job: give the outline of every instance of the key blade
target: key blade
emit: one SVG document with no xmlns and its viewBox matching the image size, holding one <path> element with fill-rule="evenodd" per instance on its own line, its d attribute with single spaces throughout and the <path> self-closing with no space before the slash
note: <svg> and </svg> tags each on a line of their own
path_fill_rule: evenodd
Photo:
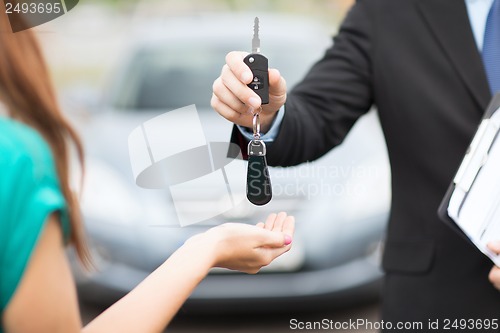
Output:
<svg viewBox="0 0 500 333">
<path fill-rule="evenodd" d="M 254 33 L 252 41 L 252 52 L 255 53 L 260 53 L 260 47 L 259 28 L 259 18 L 257 17 L 255 17 L 254 24 Z"/>
</svg>

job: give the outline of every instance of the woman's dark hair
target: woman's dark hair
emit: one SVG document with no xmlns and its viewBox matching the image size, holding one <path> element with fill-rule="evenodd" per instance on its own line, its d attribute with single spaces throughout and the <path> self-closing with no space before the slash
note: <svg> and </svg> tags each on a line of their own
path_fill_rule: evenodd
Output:
<svg viewBox="0 0 500 333">
<path fill-rule="evenodd" d="M 6 106 L 11 117 L 24 123 L 38 131 L 51 147 L 53 153 L 59 179 L 61 190 L 66 200 L 71 228 L 70 242 L 75 248 L 79 258 L 84 266 L 89 268 L 91 264 L 89 253 L 85 240 L 82 219 L 77 198 L 70 188 L 69 171 L 70 155 L 71 149 L 75 150 L 81 164 L 83 167 L 83 150 L 81 142 L 78 136 L 62 113 L 58 104 L 48 70 L 36 38 L 31 28 L 17 33 L 12 32 L 9 18 L 6 13 L 4 2 L 0 0 L 0 99 Z M 16 25 L 23 24 L 21 17 L 11 17 L 10 20 L 16 20 Z"/>
</svg>

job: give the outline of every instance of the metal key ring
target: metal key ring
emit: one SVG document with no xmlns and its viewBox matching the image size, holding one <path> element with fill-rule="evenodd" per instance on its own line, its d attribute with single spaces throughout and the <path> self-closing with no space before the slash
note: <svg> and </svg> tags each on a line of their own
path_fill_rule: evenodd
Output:
<svg viewBox="0 0 500 333">
<path fill-rule="evenodd" d="M 261 130 L 260 118 L 259 113 L 255 113 L 253 117 L 253 134 L 256 139 L 260 138 L 260 128 Z"/>
</svg>

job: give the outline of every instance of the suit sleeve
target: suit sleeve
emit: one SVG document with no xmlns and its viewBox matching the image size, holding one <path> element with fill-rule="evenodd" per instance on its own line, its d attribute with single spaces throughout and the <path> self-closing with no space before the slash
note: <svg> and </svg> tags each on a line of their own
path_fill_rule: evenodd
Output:
<svg viewBox="0 0 500 333">
<path fill-rule="evenodd" d="M 338 34 L 334 39 L 334 45 L 326 51 L 322 59 L 313 66 L 304 79 L 289 93 L 285 107 L 285 114 L 277 137 L 274 142 L 268 146 L 267 160 L 270 165 L 277 166 L 290 166 L 321 157 L 334 147 L 341 143 L 358 118 L 367 112 L 373 103 L 371 57 L 373 45 L 372 37 L 373 31 L 373 23 L 367 7 L 367 1 L 357 1 L 348 14 L 341 26 Z M 233 131 L 232 141 L 241 145 L 245 140 L 239 136 L 237 131 Z M 245 151 L 247 147 L 241 147 Z"/>
</svg>

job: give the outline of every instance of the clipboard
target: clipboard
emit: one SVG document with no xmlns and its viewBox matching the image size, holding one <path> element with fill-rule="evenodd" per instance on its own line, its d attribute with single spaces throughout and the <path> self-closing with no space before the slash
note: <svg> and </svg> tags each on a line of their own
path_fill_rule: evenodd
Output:
<svg viewBox="0 0 500 333">
<path fill-rule="evenodd" d="M 492 239 L 500 240 L 500 93 L 497 93 L 490 102 L 485 114 L 457 172 L 446 193 L 438 209 L 438 215 L 442 220 L 466 239 L 492 260 L 495 265 L 500 266 L 500 256 L 490 251 L 485 245 Z"/>
</svg>

